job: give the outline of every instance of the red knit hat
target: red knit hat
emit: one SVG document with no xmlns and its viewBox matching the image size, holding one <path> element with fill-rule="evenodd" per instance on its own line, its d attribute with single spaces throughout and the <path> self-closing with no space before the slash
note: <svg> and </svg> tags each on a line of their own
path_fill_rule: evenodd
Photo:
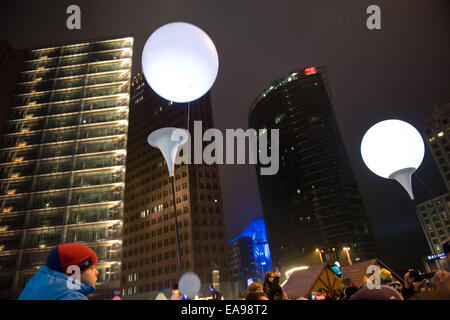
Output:
<svg viewBox="0 0 450 320">
<path fill-rule="evenodd" d="M 62 244 L 52 249 L 47 259 L 46 265 L 51 269 L 55 270 L 60 272 L 67 273 L 67 268 L 72 265 L 75 265 L 79 267 L 82 273 L 90 268 L 95 265 L 98 261 L 97 255 L 93 250 L 82 244 L 76 243 L 65 243 L 67 244 Z"/>
</svg>

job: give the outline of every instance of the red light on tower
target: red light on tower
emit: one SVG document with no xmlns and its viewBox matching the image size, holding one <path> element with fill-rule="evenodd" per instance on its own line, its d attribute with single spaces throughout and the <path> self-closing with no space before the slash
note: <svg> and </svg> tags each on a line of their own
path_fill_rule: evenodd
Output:
<svg viewBox="0 0 450 320">
<path fill-rule="evenodd" d="M 312 68 L 306 68 L 305 71 L 305 75 L 309 76 L 308 75 L 316 74 L 317 72 L 316 68 L 314 67 L 310 67 Z"/>
</svg>

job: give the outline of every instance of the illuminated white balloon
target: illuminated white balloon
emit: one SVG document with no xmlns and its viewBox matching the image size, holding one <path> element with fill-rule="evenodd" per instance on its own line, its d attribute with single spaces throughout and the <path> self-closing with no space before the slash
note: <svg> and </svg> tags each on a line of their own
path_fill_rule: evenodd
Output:
<svg viewBox="0 0 450 320">
<path fill-rule="evenodd" d="M 413 200 L 414 198 L 411 182 L 411 175 L 421 164 L 424 158 L 425 148 L 421 134 L 412 125 L 400 120 L 385 120 L 374 125 L 367 131 L 362 140 L 361 147 L 361 152 L 363 160 L 368 168 L 374 173 L 384 178 L 393 179 L 397 180 L 405 189 Z"/>
<path fill-rule="evenodd" d="M 144 75 L 151 88 L 159 95 L 167 100 L 181 103 L 195 100 L 201 97 L 210 90 L 217 76 L 219 63 L 217 51 L 212 40 L 205 32 L 196 26 L 183 22 L 174 22 L 165 25 L 159 28 L 150 36 L 145 45 L 142 56 L 142 66 Z"/>
<path fill-rule="evenodd" d="M 193 299 L 198 292 L 200 291 L 201 283 L 200 279 L 197 274 L 196 274 L 192 272 L 188 272 L 188 273 L 183 274 L 179 281 L 178 286 L 181 293 L 187 295 L 189 299 Z"/>
</svg>

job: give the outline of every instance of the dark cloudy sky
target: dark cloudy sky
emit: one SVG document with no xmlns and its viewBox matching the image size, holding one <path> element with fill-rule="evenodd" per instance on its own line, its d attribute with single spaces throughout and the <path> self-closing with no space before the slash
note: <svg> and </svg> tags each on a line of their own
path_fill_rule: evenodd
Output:
<svg viewBox="0 0 450 320">
<path fill-rule="evenodd" d="M 334 99 L 334 106 L 343 137 L 383 260 L 394 268 L 401 269 L 420 264 L 421 258 L 430 251 L 414 211 L 415 201 L 410 201 L 407 194 L 396 182 L 383 179 L 371 173 L 363 164 L 359 151 L 360 142 L 365 131 L 378 121 L 393 118 L 402 119 L 422 130 L 430 107 L 435 104 L 450 101 L 450 4 L 448 0 L 341 0 L 268 1 L 262 0 L 135 0 L 119 1 L 93 0 L 87 1 L 45 0 L 33 1 L 3 0 L 0 6 L 0 39 L 8 40 L 15 48 L 34 47 L 128 34 L 135 35 L 134 74 L 140 69 L 141 52 L 148 36 L 161 25 L 175 21 L 185 21 L 195 24 L 207 32 L 216 44 L 221 66 L 212 93 L 214 122 L 217 128 L 247 128 L 247 112 L 253 100 L 271 81 L 297 68 L 318 65 L 327 66 Z M 228 240 L 238 235 L 251 220 L 262 215 L 254 166 L 220 166 Z M 430 192 L 413 177 L 413 185 L 417 201 L 422 201 L 447 190 L 427 148 L 424 162 L 417 173 Z M 72 4 L 80 5 L 82 14 L 82 30 L 70 31 L 66 28 L 66 8 Z M 374 3 L 381 7 L 382 30 L 371 31 L 366 28 L 366 7 Z"/>
</svg>

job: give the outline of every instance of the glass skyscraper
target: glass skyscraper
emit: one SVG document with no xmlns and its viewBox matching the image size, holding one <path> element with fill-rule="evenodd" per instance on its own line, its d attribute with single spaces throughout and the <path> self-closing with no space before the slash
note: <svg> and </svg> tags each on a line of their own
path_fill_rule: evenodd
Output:
<svg viewBox="0 0 450 320">
<path fill-rule="evenodd" d="M 298 69 L 273 83 L 257 97 L 249 112 L 249 127 L 256 129 L 279 129 L 279 170 L 277 174 L 264 176 L 259 174 L 261 165 L 256 166 L 260 194 L 273 264 L 283 271 L 295 266 L 318 264 L 322 260 L 332 264 L 338 260 L 345 265 L 347 259 L 343 247 L 351 247 L 350 253 L 353 260 L 365 260 L 376 257 L 376 248 L 362 200 L 343 143 L 332 104 L 325 67 Z"/>
<path fill-rule="evenodd" d="M 99 261 L 96 267 L 99 272 L 95 298 L 112 298 L 114 290 L 120 289 L 122 220 L 123 209 L 129 100 L 133 43 L 133 37 L 122 37 L 111 39 L 35 49 L 29 51 L 17 84 L 3 137 L 0 153 L 0 298 L 10 298 L 21 291 L 33 274 L 43 265 L 50 250 L 58 244 L 69 242 L 83 243 L 96 251 Z"/>
</svg>

